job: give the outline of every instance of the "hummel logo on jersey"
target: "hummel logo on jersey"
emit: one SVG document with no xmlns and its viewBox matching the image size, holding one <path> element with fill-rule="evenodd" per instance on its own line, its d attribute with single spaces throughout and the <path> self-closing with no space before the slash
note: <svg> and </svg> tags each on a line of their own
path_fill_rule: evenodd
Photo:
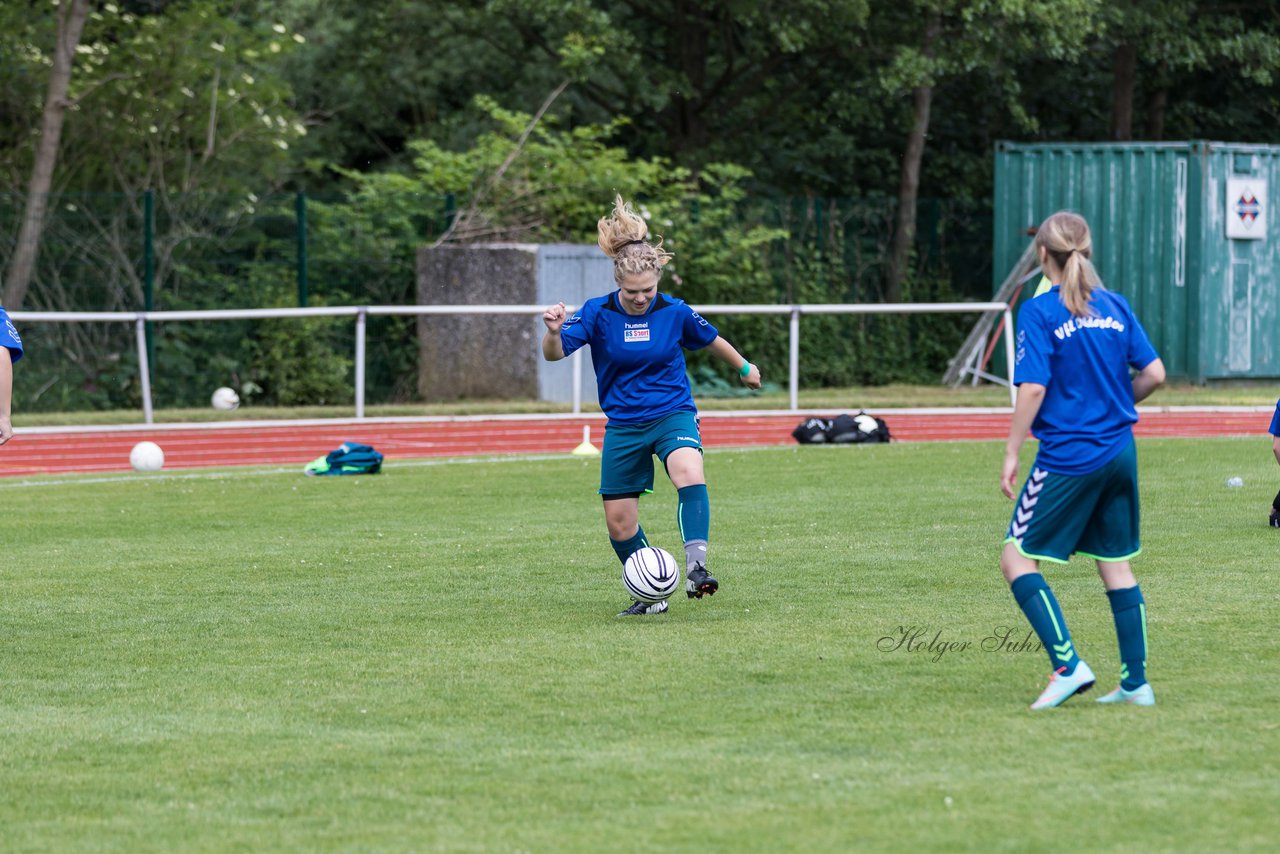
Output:
<svg viewBox="0 0 1280 854">
<path fill-rule="evenodd" d="M 648 342 L 650 339 L 650 332 L 647 321 L 644 323 L 624 323 L 624 343 L 633 343 Z"/>
</svg>

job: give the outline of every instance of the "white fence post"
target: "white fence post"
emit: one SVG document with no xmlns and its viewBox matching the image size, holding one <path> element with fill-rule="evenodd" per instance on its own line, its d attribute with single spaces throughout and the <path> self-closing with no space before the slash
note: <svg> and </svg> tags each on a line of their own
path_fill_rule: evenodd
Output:
<svg viewBox="0 0 1280 854">
<path fill-rule="evenodd" d="M 366 347 L 367 308 L 362 306 L 357 312 L 356 317 L 355 344 L 355 418 L 364 418 L 365 413 Z"/>
<path fill-rule="evenodd" d="M 1011 406 L 1016 406 L 1017 396 L 1017 389 L 1014 384 L 1015 356 L 1012 309 L 1007 306 L 1003 313 L 1004 325 L 1004 333 L 1008 379 L 1010 392 Z"/>
<path fill-rule="evenodd" d="M 800 334 L 799 325 L 801 309 L 799 306 L 792 306 L 790 315 L 789 328 L 789 406 L 793 411 L 798 409 L 799 361 L 799 344 Z"/>
<path fill-rule="evenodd" d="M 144 422 L 151 425 L 154 419 L 153 412 L 153 405 L 149 375 L 149 362 L 147 352 L 146 321 L 143 315 L 138 315 L 135 322 L 136 336 L 139 368 L 140 390 L 143 403 L 144 415 Z"/>
</svg>

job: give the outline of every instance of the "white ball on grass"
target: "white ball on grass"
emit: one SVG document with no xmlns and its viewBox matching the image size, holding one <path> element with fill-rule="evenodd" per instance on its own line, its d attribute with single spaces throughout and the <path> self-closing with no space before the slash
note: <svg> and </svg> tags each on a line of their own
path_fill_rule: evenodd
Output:
<svg viewBox="0 0 1280 854">
<path fill-rule="evenodd" d="M 673 556 L 661 548 L 651 547 L 644 547 L 633 553 L 624 564 L 622 578 L 624 586 L 633 599 L 645 602 L 655 603 L 668 599 L 676 590 L 680 581 L 680 568 Z"/>
</svg>

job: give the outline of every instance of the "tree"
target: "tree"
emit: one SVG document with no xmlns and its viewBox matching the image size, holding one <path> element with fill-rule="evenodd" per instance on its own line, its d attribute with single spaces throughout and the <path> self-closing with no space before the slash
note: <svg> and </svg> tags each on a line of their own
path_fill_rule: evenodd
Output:
<svg viewBox="0 0 1280 854">
<path fill-rule="evenodd" d="M 290 92 L 278 73 L 280 61 L 304 40 L 247 0 L 190 0 L 167 3 L 102 3 L 89 12 L 76 53 L 76 74 L 67 91 L 68 108 L 57 170 L 48 192 L 36 197 L 50 202 L 40 263 L 33 266 L 27 302 L 46 309 L 128 310 L 144 306 L 145 286 L 152 282 L 158 305 L 181 306 L 221 304 L 232 269 L 255 256 L 260 207 L 271 191 L 282 186 L 292 170 L 291 146 L 306 130 L 289 106 Z M 76 370 L 49 378 L 57 390 L 89 388 L 123 402 L 131 394 L 130 351 L 124 327 L 67 323 L 50 329 L 51 344 Z M 20 78 L 41 70 L 45 62 L 33 39 L 40 27 L 18 29 Z M 154 201 L 150 265 L 143 263 L 145 197 Z M 0 163 L 12 164 L 19 159 L 12 150 L 0 152 Z M 228 249 L 242 253 L 228 264 Z M 187 330 L 162 333 L 174 339 Z"/>
<path fill-rule="evenodd" d="M 798 0 L 787 4 L 784 15 L 766 4 L 746 4 L 724 0 L 628 0 L 619 4 L 584 1 L 502 0 L 523 40 L 549 59 L 570 64 L 586 81 L 577 93 L 581 103 L 606 115 L 630 115 L 644 151 L 669 153 L 676 162 L 691 168 L 712 160 L 743 161 L 745 155 L 773 154 L 773 139 L 800 138 L 830 112 L 824 107 L 833 93 L 851 86 L 850 69 L 860 67 L 870 6 L 867 0 Z M 804 129 L 787 125 L 793 109 L 810 110 Z"/>
<path fill-rule="evenodd" d="M 910 108 L 898 181 L 896 223 L 887 268 L 884 297 L 889 303 L 901 300 L 916 229 L 916 203 L 919 193 L 921 164 L 924 157 L 935 90 L 942 82 L 966 77 L 980 70 L 1001 72 L 1029 51 L 1060 61 L 1070 61 L 1083 52 L 1086 39 L 1096 28 L 1095 16 L 1101 0 L 905 0 L 874 20 L 878 36 L 872 43 L 891 45 L 894 51 L 879 80 L 882 87 L 890 96 L 910 95 Z M 1006 103 L 1013 112 L 1020 113 L 1018 98 L 1021 88 L 1017 80 L 1005 70 L 1001 76 Z"/>
<path fill-rule="evenodd" d="M 53 54 L 41 125 L 17 243 L 6 273 L 4 285 L 4 303 L 11 308 L 21 307 L 31 280 L 42 234 L 54 169 L 57 159 L 64 118 L 68 105 L 67 99 L 76 52 L 88 13 L 88 0 L 72 0 L 59 6 Z"/>
<path fill-rule="evenodd" d="M 865 66 L 864 33 L 869 0 L 795 0 L 780 14 L 766 6 L 729 0 L 495 0 L 465 3 L 430 0 L 375 5 L 351 0 L 290 0 L 284 5 L 289 24 L 309 34 L 308 47 L 288 65 L 301 108 L 317 125 L 304 144 L 309 157 L 360 170 L 405 168 L 408 139 L 429 138 L 449 147 L 465 147 L 482 130 L 465 108 L 476 94 L 490 95 L 506 108 L 531 113 L 563 78 L 576 82 L 555 104 L 555 112 L 578 124 L 604 124 L 621 115 L 629 118 L 626 149 L 637 157 L 662 155 L 693 170 L 708 162 L 756 159 L 774 187 L 847 187 L 861 157 L 841 121 L 860 120 L 866 109 L 847 109 L 857 70 Z"/>
<path fill-rule="evenodd" d="M 1167 0 L 1157 3 L 1141 0 L 1121 0 L 1108 5 L 1105 16 L 1106 28 L 1098 42 L 1112 57 L 1112 99 L 1110 138 L 1123 141 L 1135 138 L 1135 116 L 1140 100 L 1145 100 L 1145 115 L 1140 134 L 1148 139 L 1163 139 L 1171 104 L 1194 92 L 1197 100 L 1204 96 L 1194 90 L 1207 79 L 1242 82 L 1261 92 L 1274 85 L 1280 61 L 1280 16 L 1272 4 L 1241 4 L 1232 0 Z M 1209 98 L 1202 106 L 1210 113 L 1222 99 Z"/>
<path fill-rule="evenodd" d="M 306 130 L 288 105 L 291 93 L 278 74 L 279 62 L 302 40 L 279 23 L 257 15 L 257 5 L 221 0 L 196 0 L 160 6 L 156 14 L 138 15 L 112 3 L 91 14 L 78 50 L 79 68 L 67 94 L 72 108 L 62 139 L 58 180 L 43 193 L 28 193 L 28 203 L 60 195 L 75 214 L 75 226 L 62 234 L 96 270 L 98 308 L 127 308 L 142 304 L 143 272 L 137 258 L 141 243 L 144 192 L 153 191 L 156 219 L 164 225 L 155 235 L 155 281 L 163 283 L 184 254 L 234 231 L 255 213 L 254 201 L 282 185 L 293 168 L 288 149 Z M 59 281 L 47 267 L 43 284 L 35 270 L 40 302 L 63 304 Z M 119 202 L 104 207 L 101 195 L 79 200 L 66 195 L 78 191 L 118 193 Z"/>
<path fill-rule="evenodd" d="M 395 3 L 370 3 L 363 0 L 283 0 L 276 4 L 284 24 L 307 36 L 306 46 L 289 57 L 282 68 L 310 132 L 297 149 L 307 168 L 309 190 L 325 189 L 337 174 L 325 171 L 328 165 L 361 171 L 405 168 L 412 156 L 407 147 L 411 139 L 431 138 L 444 145 L 465 146 L 483 129 L 469 108 L 476 94 L 499 96 L 506 108 L 531 112 L 565 75 L 556 62 L 548 62 L 524 45 L 505 10 L 492 3 L 450 0 L 407 0 Z"/>
</svg>

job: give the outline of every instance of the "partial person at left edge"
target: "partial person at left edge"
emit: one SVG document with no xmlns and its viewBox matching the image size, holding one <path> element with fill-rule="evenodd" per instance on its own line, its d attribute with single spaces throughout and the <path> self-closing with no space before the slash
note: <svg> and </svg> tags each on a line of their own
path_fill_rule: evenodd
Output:
<svg viewBox="0 0 1280 854">
<path fill-rule="evenodd" d="M 1269 431 L 1272 436 L 1272 443 L 1273 453 L 1278 463 L 1280 463 L 1280 402 L 1278 400 Z M 1269 520 L 1271 527 L 1280 528 L 1280 492 L 1278 492 L 1272 504 Z"/>
<path fill-rule="evenodd" d="M 12 365 L 20 360 L 24 352 L 20 336 L 4 308 L 0 305 L 0 446 L 13 438 L 11 418 L 12 376 Z"/>
</svg>

